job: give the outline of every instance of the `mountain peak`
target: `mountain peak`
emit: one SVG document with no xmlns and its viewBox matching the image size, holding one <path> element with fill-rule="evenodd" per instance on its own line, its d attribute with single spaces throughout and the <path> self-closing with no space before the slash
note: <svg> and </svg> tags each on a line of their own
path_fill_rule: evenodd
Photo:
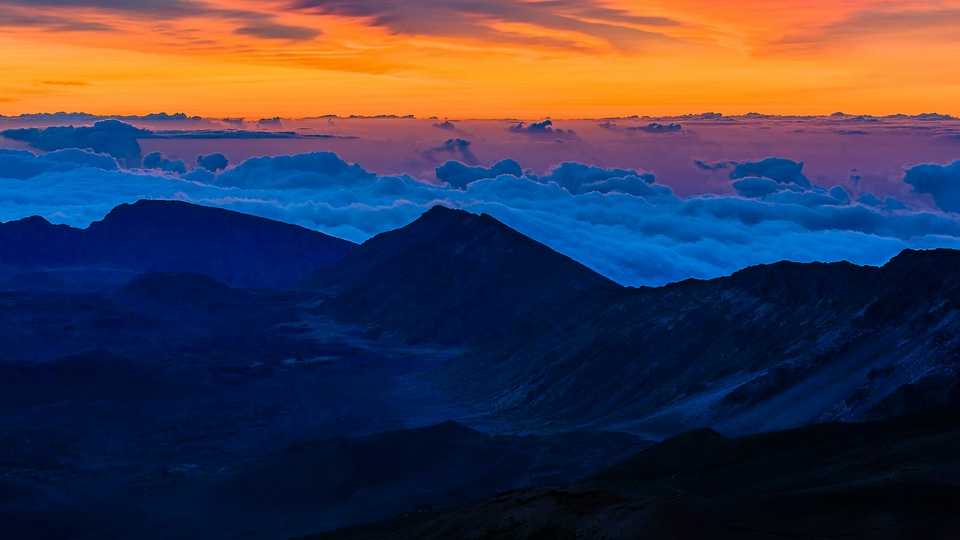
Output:
<svg viewBox="0 0 960 540">
<path fill-rule="evenodd" d="M 526 325 L 552 313 L 586 290 L 618 285 L 579 263 L 512 229 L 490 216 L 436 206 L 405 227 L 375 236 L 327 270 L 321 270 L 302 284 L 305 288 L 324 289 L 336 295 L 329 305 L 335 314 L 351 321 L 398 333 L 408 340 L 466 344 L 494 336 L 523 332 Z"/>
<path fill-rule="evenodd" d="M 452 208 L 438 204 L 433 206 L 421 215 L 421 218 L 435 217 L 444 216 L 444 217 L 451 216 L 456 216 L 465 217 L 475 215 L 461 209 Z"/>
<path fill-rule="evenodd" d="M 13 220 L 7 223 L 8 225 L 13 224 L 18 224 L 22 226 L 41 227 L 47 227 L 52 225 L 48 220 L 43 217 L 36 215 L 32 216 L 26 217 L 17 220 Z"/>
</svg>

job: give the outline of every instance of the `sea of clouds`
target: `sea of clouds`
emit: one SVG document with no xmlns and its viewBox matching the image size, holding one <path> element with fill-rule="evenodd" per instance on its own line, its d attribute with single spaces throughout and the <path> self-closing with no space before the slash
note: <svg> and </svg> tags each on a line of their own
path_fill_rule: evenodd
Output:
<svg viewBox="0 0 960 540">
<path fill-rule="evenodd" d="M 40 214 L 52 222 L 81 227 L 101 218 L 114 206 L 144 198 L 181 200 L 225 208 L 297 224 L 356 242 L 408 224 L 433 205 L 439 204 L 487 214 L 624 285 L 657 285 L 689 278 L 708 278 L 726 275 L 747 266 L 778 261 L 848 261 L 859 264 L 881 264 L 905 248 L 960 247 L 960 163 L 914 165 L 903 172 L 903 182 L 915 192 L 931 194 L 939 209 L 916 209 L 895 198 L 862 193 L 854 197 L 846 186 L 817 186 L 804 175 L 802 162 L 776 157 L 753 161 L 705 163 L 700 166 L 726 170 L 732 193 L 680 197 L 648 171 L 563 162 L 539 177 L 511 158 L 486 167 L 452 160 L 439 165 L 430 183 L 407 175 L 379 175 L 328 152 L 251 158 L 230 167 L 222 154 L 199 156 L 194 164 L 151 153 L 139 160 L 124 144 L 122 157 L 110 156 L 111 144 L 103 143 L 101 152 L 68 148 L 41 153 L 25 150 L 0 150 L 0 221 Z"/>
</svg>

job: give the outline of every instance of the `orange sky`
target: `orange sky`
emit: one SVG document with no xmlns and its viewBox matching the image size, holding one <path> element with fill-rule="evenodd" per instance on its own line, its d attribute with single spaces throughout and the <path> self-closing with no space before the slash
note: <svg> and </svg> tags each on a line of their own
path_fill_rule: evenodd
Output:
<svg viewBox="0 0 960 540">
<path fill-rule="evenodd" d="M 836 111 L 865 114 L 937 112 L 960 115 L 960 0 L 899 2 L 863 0 L 737 1 L 675 0 L 626 1 L 548 0 L 531 2 L 500 0 L 277 0 L 244 1 L 144 0 L 0 0 L 0 115 L 67 110 L 103 114 L 143 114 L 162 111 L 217 117 L 407 114 L 456 117 L 587 117 L 701 112 L 791 114 L 826 114 Z"/>
</svg>

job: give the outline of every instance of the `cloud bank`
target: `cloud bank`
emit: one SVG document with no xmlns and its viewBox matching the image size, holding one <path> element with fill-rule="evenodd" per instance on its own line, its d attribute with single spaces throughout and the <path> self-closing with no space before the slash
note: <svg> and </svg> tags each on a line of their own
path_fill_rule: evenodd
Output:
<svg viewBox="0 0 960 540">
<path fill-rule="evenodd" d="M 956 214 L 911 210 L 895 199 L 860 196 L 855 200 L 843 185 L 827 189 L 805 180 L 801 163 L 779 158 L 737 163 L 731 181 L 739 194 L 678 197 L 652 174 L 645 171 L 563 163 L 541 177 L 525 173 L 519 162 L 506 159 L 488 168 L 449 161 L 436 169 L 442 184 L 428 184 L 405 175 L 380 176 L 327 152 L 249 159 L 218 175 L 202 167 L 181 176 L 171 171 L 121 169 L 113 157 L 77 149 L 38 155 L 25 151 L 0 151 L 0 219 L 7 220 L 40 214 L 53 222 L 84 226 L 100 218 L 115 205 L 143 198 L 177 199 L 226 208 L 298 224 L 357 242 L 407 224 L 436 203 L 490 214 L 522 232 L 626 285 L 658 285 L 691 277 L 708 278 L 729 274 L 745 266 L 782 260 L 807 261 L 847 260 L 860 264 L 881 264 L 904 248 L 960 247 L 960 219 Z M 908 184 L 932 194 L 944 210 L 957 209 L 958 164 L 913 167 L 903 178 Z"/>
<path fill-rule="evenodd" d="M 35 128 L 8 129 L 0 132 L 3 137 L 14 140 L 26 142 L 32 147 L 41 150 L 50 151 L 74 148 L 89 149 L 94 152 L 108 154 L 116 158 L 128 166 L 137 166 L 141 163 L 142 151 L 137 138 L 151 134 L 148 130 L 141 129 L 117 120 L 101 120 L 90 126 L 75 127 L 71 126 L 48 127 L 43 129 Z"/>
</svg>

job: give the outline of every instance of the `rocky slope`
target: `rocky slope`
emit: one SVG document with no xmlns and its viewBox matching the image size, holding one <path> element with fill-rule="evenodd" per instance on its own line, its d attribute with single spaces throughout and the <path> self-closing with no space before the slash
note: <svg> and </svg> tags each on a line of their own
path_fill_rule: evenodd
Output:
<svg viewBox="0 0 960 540">
<path fill-rule="evenodd" d="M 450 389 L 458 389 L 483 411 L 632 430 L 661 436 L 704 425 L 732 433 L 757 432 L 835 419 L 856 420 L 883 417 L 957 399 L 960 364 L 960 273 L 960 251 L 904 251 L 882 268 L 837 264 L 780 263 L 749 268 L 728 277 L 705 281 L 690 280 L 660 288 L 612 290 L 582 297 L 555 317 L 543 319 L 532 338 L 508 348 L 497 342 L 476 348 L 446 367 L 441 378 Z"/>
</svg>

